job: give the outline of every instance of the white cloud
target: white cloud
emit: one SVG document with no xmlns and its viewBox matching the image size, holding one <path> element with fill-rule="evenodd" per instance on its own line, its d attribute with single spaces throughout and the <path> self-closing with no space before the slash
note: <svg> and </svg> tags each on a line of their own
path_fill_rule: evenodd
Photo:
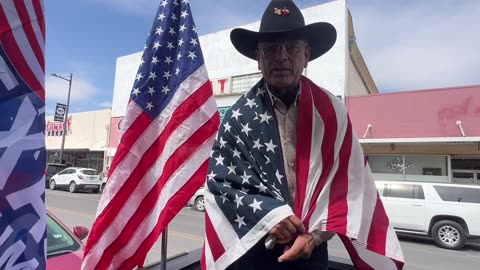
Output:
<svg viewBox="0 0 480 270">
<path fill-rule="evenodd" d="M 472 0 L 462 1 L 414 1 L 410 2 L 374 1 L 356 3 L 351 0 L 351 10 L 358 44 L 373 77 L 379 89 L 388 91 L 399 90 L 407 90 L 476 84 L 480 83 L 480 56 L 478 52 L 480 37 L 477 33 L 480 26 L 478 18 L 480 11 L 480 1 Z"/>
<path fill-rule="evenodd" d="M 46 76 L 46 96 L 47 102 L 58 102 L 66 104 L 68 95 L 69 82 L 52 76 Z M 86 79 L 80 77 L 73 75 L 72 84 L 70 102 L 78 102 L 85 101 L 89 99 L 95 95 L 96 89 L 92 83 Z M 69 75 L 62 75 L 63 77 L 67 77 Z"/>
<path fill-rule="evenodd" d="M 111 108 L 112 106 L 112 102 L 110 101 L 106 101 L 98 103 L 97 102 L 97 106 L 103 108 Z"/>
<path fill-rule="evenodd" d="M 153 16 L 157 10 L 160 0 L 89 0 L 94 2 L 103 4 L 129 14 L 144 15 L 148 15 Z"/>
</svg>

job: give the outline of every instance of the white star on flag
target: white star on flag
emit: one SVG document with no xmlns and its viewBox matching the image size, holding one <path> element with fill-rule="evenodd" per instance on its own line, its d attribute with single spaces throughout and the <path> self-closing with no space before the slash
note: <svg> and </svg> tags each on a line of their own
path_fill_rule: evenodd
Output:
<svg viewBox="0 0 480 270">
<path fill-rule="evenodd" d="M 237 219 L 235 219 L 235 222 L 238 223 L 238 227 L 241 228 L 242 225 L 246 226 L 246 223 L 244 221 L 244 217 L 240 217 L 237 213 L 236 216 L 237 214 Z"/>
<path fill-rule="evenodd" d="M 227 167 L 229 171 L 228 174 L 229 174 L 233 173 L 231 174 L 236 174 L 235 171 L 235 170 L 237 166 L 233 166 L 232 162 L 231 164 L 230 162 L 230 166 Z"/>
<path fill-rule="evenodd" d="M 249 207 L 251 207 L 253 211 L 254 214 L 257 210 L 260 210 L 261 212 L 262 208 L 260 206 L 263 201 L 257 201 L 254 197 L 254 200 L 252 204 L 249 204 Z"/>
<path fill-rule="evenodd" d="M 218 143 L 220 144 L 220 148 L 224 148 L 227 142 L 228 141 L 224 141 L 222 136 L 219 141 L 218 139 Z"/>
<path fill-rule="evenodd" d="M 254 186 L 258 189 L 260 190 L 258 191 L 265 193 L 265 192 L 267 189 L 268 188 L 264 185 L 262 184 L 264 183 L 259 183 L 261 184 Z"/>
<path fill-rule="evenodd" d="M 159 41 L 155 42 L 153 48 L 157 50 L 159 50 L 157 49 L 161 47 L 161 46 L 159 42 L 157 42 Z"/>
<path fill-rule="evenodd" d="M 141 93 L 139 90 L 139 88 L 134 88 L 132 94 L 133 95 L 139 96 L 137 95 Z"/>
<path fill-rule="evenodd" d="M 277 179 L 280 184 L 282 183 L 281 180 L 283 177 L 283 175 L 277 170 L 275 174 L 275 175 Z"/>
<path fill-rule="evenodd" d="M 160 35 L 165 31 L 161 28 L 163 27 L 159 27 L 157 28 L 156 29 L 155 35 L 156 34 Z"/>
<path fill-rule="evenodd" d="M 171 90 L 167 87 L 169 86 L 164 86 L 162 87 L 162 91 L 165 95 Z"/>
<path fill-rule="evenodd" d="M 224 157 L 220 156 L 222 155 L 220 153 L 219 157 L 215 158 L 216 162 L 217 160 L 216 166 L 221 165 L 223 166 L 223 163 Z"/>
<path fill-rule="evenodd" d="M 167 42 L 167 48 L 171 50 L 175 48 L 175 45 L 174 47 L 172 42 Z"/>
<path fill-rule="evenodd" d="M 187 28 L 186 29 L 185 24 L 182 24 L 180 27 L 179 31 L 182 32 L 184 32 Z"/>
<path fill-rule="evenodd" d="M 166 16 L 165 17 L 164 13 L 161 13 L 158 18 L 158 20 L 164 21 L 163 20 Z"/>
<path fill-rule="evenodd" d="M 152 59 L 151 63 L 155 65 L 158 63 L 159 63 L 159 61 L 156 56 L 154 57 L 152 57 Z"/>
<path fill-rule="evenodd" d="M 147 93 L 151 94 L 153 97 L 153 95 L 156 91 L 155 92 L 154 87 L 148 87 L 148 89 L 149 89 Z"/>
<path fill-rule="evenodd" d="M 166 57 L 165 64 L 166 62 L 169 66 L 170 64 L 171 63 L 174 61 L 170 59 L 172 58 L 171 57 Z"/>
<path fill-rule="evenodd" d="M 237 205 L 236 206 L 237 210 L 241 204 L 243 207 L 243 203 L 242 201 L 244 197 L 244 196 L 239 197 L 236 193 L 235 196 L 236 197 L 234 201 Z"/>
<path fill-rule="evenodd" d="M 238 157 L 240 160 L 240 154 L 242 153 L 235 148 L 233 151 L 233 157 Z"/>
<path fill-rule="evenodd" d="M 147 104 L 146 108 L 149 110 L 150 110 L 154 107 L 152 103 L 153 102 L 147 102 Z"/>
<path fill-rule="evenodd" d="M 271 152 L 275 153 L 274 148 L 278 147 L 276 146 L 278 145 L 273 144 L 273 140 L 270 140 L 270 142 L 265 144 L 266 148 L 267 146 L 267 151 L 266 149 L 267 153 L 269 151 L 273 151 Z"/>
<path fill-rule="evenodd" d="M 194 52 L 189 52 L 189 53 L 188 57 L 192 59 L 192 60 L 196 57 L 197 57 Z"/>
<path fill-rule="evenodd" d="M 247 175 L 245 170 L 244 173 L 242 176 L 240 176 L 242 179 L 242 184 L 246 183 L 249 184 L 249 180 L 251 177 L 251 175 Z"/>
<path fill-rule="evenodd" d="M 191 39 L 190 43 L 195 46 L 199 44 L 198 43 L 196 39 L 192 38 Z"/>
<path fill-rule="evenodd" d="M 224 124 L 225 131 L 231 132 L 230 129 L 231 127 L 228 122 Z"/>
<path fill-rule="evenodd" d="M 224 192 L 220 192 L 221 194 L 221 196 L 220 196 L 222 199 L 222 203 L 226 203 L 224 202 L 230 199 L 227 198 L 227 192 L 223 193 Z"/>
<path fill-rule="evenodd" d="M 246 134 L 246 136 L 248 136 L 248 132 L 252 131 L 252 129 L 250 129 L 248 125 L 250 124 L 248 123 L 245 125 L 241 124 L 242 126 L 242 130 L 240 131 Z"/>
<path fill-rule="evenodd" d="M 254 105 L 255 107 L 255 99 L 250 99 L 246 98 L 247 102 L 246 102 L 245 106 L 249 106 L 251 110 L 253 107 Z"/>
<path fill-rule="evenodd" d="M 258 139 L 255 141 L 254 140 L 254 144 L 253 148 L 256 149 L 258 149 L 260 152 L 260 148 L 265 146 L 261 144 L 260 143 L 260 138 Z"/>
<path fill-rule="evenodd" d="M 185 18 L 189 15 L 187 11 L 185 10 L 186 11 L 182 11 L 180 17 Z"/>
<path fill-rule="evenodd" d="M 208 176 L 207 174 L 208 178 L 208 180 L 214 180 L 214 177 L 217 175 L 213 173 L 213 171 L 211 171 L 211 172 Z"/>
<path fill-rule="evenodd" d="M 269 119 L 273 117 L 267 114 L 269 113 L 265 112 L 264 114 L 259 114 L 259 115 L 261 118 L 260 123 L 267 122 L 265 123 L 269 124 Z"/>
<path fill-rule="evenodd" d="M 232 110 L 232 117 L 234 117 L 238 122 L 238 117 L 242 115 L 239 111 L 241 110 L 239 109 L 235 110 Z"/>
<path fill-rule="evenodd" d="M 165 71 L 163 77 L 167 79 L 167 80 L 172 76 L 168 70 L 166 73 Z"/>
<path fill-rule="evenodd" d="M 149 79 L 155 80 L 157 77 L 156 73 L 154 72 L 150 72 Z"/>
</svg>

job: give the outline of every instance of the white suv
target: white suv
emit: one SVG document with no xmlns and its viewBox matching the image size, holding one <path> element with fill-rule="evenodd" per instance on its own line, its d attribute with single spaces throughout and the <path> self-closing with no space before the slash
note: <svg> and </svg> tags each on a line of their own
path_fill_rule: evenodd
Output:
<svg viewBox="0 0 480 270">
<path fill-rule="evenodd" d="M 431 236 L 437 245 L 443 248 L 454 249 L 461 249 L 464 245 L 467 239 L 480 238 L 480 186 L 416 182 L 384 181 L 376 181 L 376 185 L 391 223 L 397 232 Z"/>
<path fill-rule="evenodd" d="M 204 186 L 203 186 L 196 191 L 196 192 L 191 198 L 187 204 L 189 206 L 193 207 L 197 210 L 201 212 L 203 212 L 205 211 L 204 192 Z"/>
<path fill-rule="evenodd" d="M 50 180 L 49 185 L 50 189 L 54 190 L 55 189 L 68 188 L 71 193 L 77 192 L 79 190 L 90 190 L 96 193 L 100 190 L 101 181 L 97 171 L 93 169 L 83 168 L 79 168 L 71 167 L 65 169 L 53 176 Z"/>
</svg>

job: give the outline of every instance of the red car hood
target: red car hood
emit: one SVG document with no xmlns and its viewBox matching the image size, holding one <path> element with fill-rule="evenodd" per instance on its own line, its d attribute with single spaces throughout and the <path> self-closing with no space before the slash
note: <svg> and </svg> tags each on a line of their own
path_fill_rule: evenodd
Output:
<svg viewBox="0 0 480 270">
<path fill-rule="evenodd" d="M 47 270 L 80 270 L 83 256 L 83 250 L 78 250 L 78 251 L 71 253 L 62 255 L 47 259 Z"/>
</svg>

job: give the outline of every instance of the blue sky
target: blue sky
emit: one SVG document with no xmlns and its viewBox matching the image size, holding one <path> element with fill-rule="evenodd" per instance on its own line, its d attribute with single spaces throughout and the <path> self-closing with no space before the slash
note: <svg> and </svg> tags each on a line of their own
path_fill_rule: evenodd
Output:
<svg viewBox="0 0 480 270">
<path fill-rule="evenodd" d="M 478 13 L 480 15 L 480 0 L 425 0 L 421 1 L 407 0 L 403 1 L 387 0 L 349 0 L 348 4 L 353 17 L 354 27 L 358 44 L 378 88 L 383 92 L 480 84 L 480 54 L 478 50 L 480 42 Z M 84 0 L 80 1 L 46 0 L 45 5 L 47 33 L 46 52 L 46 74 L 55 73 L 66 76 L 70 73 L 74 73 L 70 111 L 75 112 L 110 108 L 112 99 L 116 58 L 142 50 L 160 0 Z M 192 11 L 197 27 L 199 35 L 210 33 L 259 20 L 269 0 L 240 0 L 236 1 L 190 0 Z M 68 86 L 68 82 L 47 75 L 46 81 L 47 101 L 47 114 L 51 115 L 56 102 L 66 103 Z M 296 0 L 297 5 L 302 8 L 329 2 L 324 0 Z"/>
</svg>

